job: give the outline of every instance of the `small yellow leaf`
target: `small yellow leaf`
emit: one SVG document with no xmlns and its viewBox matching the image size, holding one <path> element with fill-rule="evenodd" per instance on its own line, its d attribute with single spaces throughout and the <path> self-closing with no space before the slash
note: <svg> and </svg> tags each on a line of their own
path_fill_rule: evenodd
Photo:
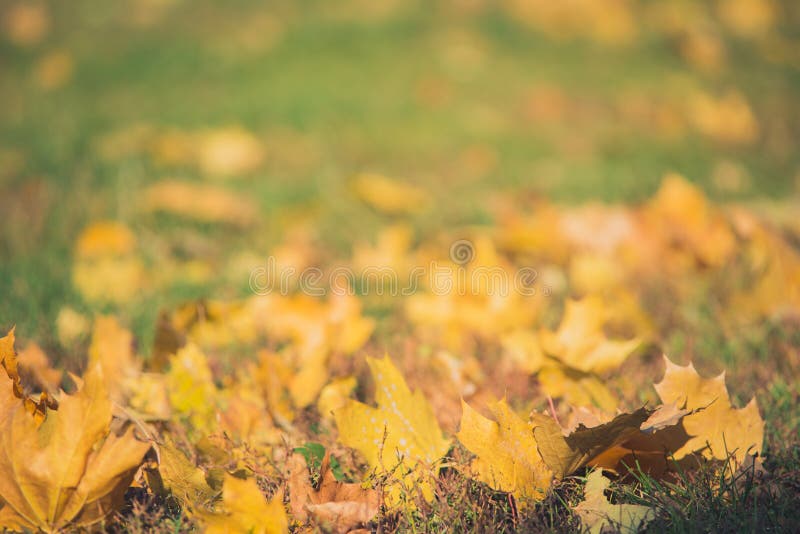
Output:
<svg viewBox="0 0 800 534">
<path fill-rule="evenodd" d="M 224 480 L 222 494 L 222 511 L 214 513 L 208 512 L 199 512 L 198 516 L 207 534 L 282 534 L 288 531 L 288 521 L 280 493 L 267 502 L 254 479 L 243 480 L 226 474 Z"/>
<path fill-rule="evenodd" d="M 352 185 L 355 192 L 360 199 L 376 210 L 389 215 L 414 213 L 424 208 L 429 199 L 427 194 L 421 189 L 412 185 L 395 180 L 379 174 L 371 173 L 362 173 L 355 178 Z"/>
<path fill-rule="evenodd" d="M 585 490 L 585 499 L 575 507 L 575 511 L 579 516 L 584 527 L 590 534 L 600 534 L 608 530 L 628 534 L 639 532 L 651 521 L 655 518 L 655 511 L 647 506 L 627 504 L 611 504 L 604 494 L 611 482 L 602 474 L 602 470 L 596 470 L 588 475 Z"/>
<path fill-rule="evenodd" d="M 541 332 L 542 344 L 546 352 L 571 368 L 579 371 L 599 373 L 618 368 L 624 361 L 640 344 L 640 340 L 636 338 L 628 340 L 609 340 L 602 329 L 607 319 L 602 299 L 596 296 L 589 296 L 579 300 L 571 300 L 567 301 L 562 321 L 557 331 L 553 332 L 545 330 Z"/>
</svg>

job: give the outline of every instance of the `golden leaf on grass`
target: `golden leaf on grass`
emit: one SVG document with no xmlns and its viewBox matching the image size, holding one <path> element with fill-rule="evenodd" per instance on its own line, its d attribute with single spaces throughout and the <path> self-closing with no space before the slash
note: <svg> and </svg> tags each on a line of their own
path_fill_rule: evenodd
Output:
<svg viewBox="0 0 800 534">
<path fill-rule="evenodd" d="M 0 377 L 0 500 L 0 528 L 35 530 L 54 532 L 69 526 L 85 526 L 99 521 L 116 509 L 150 445 L 135 438 L 132 429 L 118 433 L 111 429 L 112 417 L 112 404 L 105 389 L 101 370 L 95 367 L 86 374 L 82 387 L 73 395 L 62 395 L 58 411 L 50 410 L 42 422 L 32 417 L 12 392 L 12 382 Z"/>
<path fill-rule="evenodd" d="M 91 323 L 87 317 L 70 307 L 62 307 L 59 311 L 56 321 L 56 329 L 58 339 L 62 346 L 69 346 L 75 343 L 90 331 Z"/>
<path fill-rule="evenodd" d="M 57 50 L 47 54 L 37 63 L 34 74 L 35 81 L 43 90 L 52 90 L 57 89 L 69 82 L 72 76 L 74 68 L 74 61 L 72 56 L 69 52 L 62 50 Z"/>
<path fill-rule="evenodd" d="M 133 352 L 133 337 L 131 332 L 121 326 L 115 317 L 109 316 L 96 318 L 89 351 L 89 367 L 100 365 L 106 380 L 106 385 L 112 398 L 116 401 L 122 400 L 125 392 L 125 382 L 138 375 L 139 367 Z"/>
<path fill-rule="evenodd" d="M 239 195 L 223 187 L 173 180 L 164 180 L 148 187 L 144 192 L 142 202 L 143 210 L 155 212 L 163 212 L 203 223 L 223 223 L 239 226 L 249 226 L 256 221 L 258 214 L 257 206 L 248 198 Z"/>
<path fill-rule="evenodd" d="M 592 295 L 579 300 L 567 300 L 562 322 L 555 333 L 544 329 L 541 333 L 542 344 L 546 353 L 550 354 L 569 367 L 578 371 L 598 373 L 618 368 L 624 361 L 640 344 L 640 340 L 636 338 L 628 340 L 612 340 L 607 338 L 603 330 L 606 320 L 606 314 L 602 298 Z"/>
<path fill-rule="evenodd" d="M 199 137 L 198 154 L 197 154 L 199 165 L 202 171 L 209 175 L 225 177 L 247 174 L 255 170 L 263 163 L 265 155 L 264 149 L 260 141 L 249 132 L 240 127 L 229 127 L 209 131 Z"/>
<path fill-rule="evenodd" d="M 254 479 L 244 480 L 225 474 L 222 493 L 222 510 L 217 512 L 198 512 L 198 517 L 204 527 L 204 531 L 209 534 L 280 534 L 288 532 L 288 521 L 280 493 L 267 502 Z"/>
<path fill-rule="evenodd" d="M 534 436 L 532 424 L 523 420 L 511 410 L 505 400 L 487 406 L 492 413 L 493 419 L 486 419 L 462 400 L 463 413 L 457 438 L 466 448 L 477 456 L 472 462 L 469 468 L 476 478 L 496 490 L 510 492 L 523 503 L 528 500 L 541 500 L 550 486 L 554 474 L 542 459 Z"/>
<path fill-rule="evenodd" d="M 450 441 L 444 438 L 430 405 L 419 390 L 412 393 L 399 371 L 387 356 L 381 360 L 371 358 L 367 359 L 376 387 L 375 397 L 378 407 L 373 407 L 351 400 L 334 414 L 339 433 L 339 439 L 343 444 L 361 452 L 371 468 L 381 474 L 392 473 L 387 496 L 389 505 L 399 504 L 405 499 L 413 501 L 413 492 L 417 489 L 428 502 L 433 498 L 433 488 L 429 477 L 434 471 L 438 471 L 434 464 L 448 451 Z"/>
<path fill-rule="evenodd" d="M 364 202 L 377 211 L 392 215 L 418 212 L 427 205 L 429 198 L 425 191 L 413 185 L 392 179 L 376 173 L 364 173 L 355 177 L 352 184 L 354 192 Z"/>
<path fill-rule="evenodd" d="M 655 518 L 655 511 L 647 506 L 627 504 L 611 504 L 605 495 L 605 491 L 609 488 L 610 482 L 599 469 L 587 475 L 584 500 L 575 507 L 575 511 L 580 518 L 584 529 L 591 534 L 600 534 L 607 531 L 619 532 L 625 534 L 632 534 L 641 531 L 651 521 Z"/>
<path fill-rule="evenodd" d="M 218 492 L 211 488 L 207 482 L 205 473 L 186 457 L 171 441 L 169 440 L 157 446 L 159 463 L 157 471 L 146 470 L 149 484 L 158 495 L 163 496 L 169 493 L 187 507 L 190 513 L 198 507 L 202 507 L 206 505 L 217 496 Z"/>
<path fill-rule="evenodd" d="M 675 458 L 679 459 L 695 452 L 700 452 L 704 457 L 724 460 L 733 455 L 738 464 L 742 464 L 747 455 L 761 452 L 764 434 L 764 424 L 754 397 L 744 408 L 738 409 L 732 406 L 725 384 L 725 373 L 710 379 L 704 379 L 697 373 L 692 364 L 681 366 L 675 364 L 665 357 L 666 369 L 663 380 L 654 386 L 663 402 L 674 403 L 685 409 L 697 411 L 682 418 L 683 427 L 690 438 L 681 448 L 674 452 Z"/>
<path fill-rule="evenodd" d="M 554 398 L 562 399 L 572 406 L 596 406 L 607 411 L 615 410 L 618 400 L 605 384 L 595 374 L 582 372 L 557 364 L 547 364 L 539 371 L 537 378 L 545 393 Z"/>
<path fill-rule="evenodd" d="M 173 410 L 187 419 L 193 429 L 201 433 L 207 433 L 212 431 L 216 422 L 215 416 L 217 408 L 218 392 L 205 356 L 196 345 L 189 344 L 178 351 L 170 360 L 170 369 L 166 375 L 166 382 L 169 401 Z"/>
<path fill-rule="evenodd" d="M 366 488 L 357 483 L 346 483 L 337 481 L 331 469 L 329 452 L 325 454 L 320 467 L 320 480 L 315 488 L 310 484 L 308 467 L 303 456 L 295 453 L 289 461 L 290 469 L 289 481 L 290 505 L 292 514 L 295 519 L 304 523 L 311 517 L 326 530 L 342 534 L 348 532 L 355 526 L 369 522 L 378 513 L 380 506 L 380 493 L 374 489 Z"/>
<path fill-rule="evenodd" d="M 695 128 L 704 135 L 718 142 L 733 145 L 746 145 L 751 144 L 757 140 L 760 132 L 760 128 L 758 120 L 749 104 L 742 94 L 734 90 L 718 98 L 708 94 L 696 94 L 689 101 L 689 116 Z"/>
<path fill-rule="evenodd" d="M 39 43 L 49 32 L 51 25 L 51 17 L 47 5 L 43 3 L 25 2 L 17 2 L 12 5 L 6 4 L 0 16 L 2 16 L 2 30 L 10 41 L 17 46 L 32 46 Z"/>
<path fill-rule="evenodd" d="M 335 379 L 321 389 L 317 403 L 317 410 L 321 417 L 326 418 L 330 417 L 337 410 L 346 405 L 349 397 L 357 386 L 357 381 L 355 377 L 350 376 L 348 377 Z"/>
<path fill-rule="evenodd" d="M 112 221 L 100 221 L 89 226 L 82 232 L 77 241 L 72 276 L 73 283 L 86 301 L 94 303 L 112 303 L 119 304 L 127 302 L 136 297 L 142 287 L 144 270 L 141 260 L 135 255 L 136 239 L 132 232 L 123 224 Z"/>
</svg>

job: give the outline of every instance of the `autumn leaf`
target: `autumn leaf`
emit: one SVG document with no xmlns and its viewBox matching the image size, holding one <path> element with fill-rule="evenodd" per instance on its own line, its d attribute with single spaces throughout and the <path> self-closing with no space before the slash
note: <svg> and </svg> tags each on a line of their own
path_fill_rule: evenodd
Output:
<svg viewBox="0 0 800 534">
<path fill-rule="evenodd" d="M 625 534 L 632 534 L 641 531 L 651 521 L 655 518 L 655 511 L 647 506 L 627 504 L 611 504 L 605 494 L 610 485 L 610 481 L 602 474 L 602 470 L 598 469 L 590 473 L 587 477 L 584 500 L 573 509 L 580 518 L 583 526 L 590 534 L 600 534 L 607 531 L 619 532 Z"/>
<path fill-rule="evenodd" d="M 125 396 L 127 386 L 126 382 L 135 378 L 139 371 L 139 363 L 135 358 L 133 351 L 133 337 L 131 332 L 121 326 L 115 317 L 109 316 L 105 317 L 98 317 L 95 321 L 89 352 L 89 366 L 100 365 L 106 380 L 106 385 L 113 399 L 119 402 Z"/>
<path fill-rule="evenodd" d="M 387 356 L 383 360 L 366 358 L 376 385 L 375 399 L 378 407 L 373 407 L 352 400 L 334 413 L 340 442 L 361 452 L 371 468 L 381 475 L 391 474 L 386 501 L 391 505 L 398 505 L 404 500 L 413 501 L 413 496 L 408 493 L 417 489 L 428 502 L 433 498 L 433 489 L 430 479 L 431 474 L 439 470 L 434 464 L 449 450 L 450 441 L 444 438 L 430 405 L 420 391 L 411 392 L 400 372 Z"/>
<path fill-rule="evenodd" d="M 13 395 L 11 381 L 2 381 L 0 401 L 0 498 L 5 504 L 0 512 L 1 527 L 12 529 L 24 528 L 54 532 L 69 526 L 86 526 L 101 520 L 116 509 L 150 445 L 135 438 L 131 427 L 124 431 L 112 430 L 112 404 L 104 385 L 104 378 L 100 369 L 96 366 L 87 373 L 79 390 L 73 395 L 62 395 L 58 410 L 50 410 L 40 424 Z"/>
<path fill-rule="evenodd" d="M 144 285 L 144 267 L 140 259 L 136 254 L 136 238 L 130 229 L 122 223 L 111 221 L 99 221 L 85 228 L 78 237 L 75 249 L 75 260 L 72 272 L 72 282 L 87 302 L 99 304 L 122 304 L 133 300 Z"/>
<path fill-rule="evenodd" d="M 543 460 L 534 437 L 533 426 L 528 422 L 524 421 L 511 410 L 504 399 L 488 406 L 494 419 L 486 419 L 462 400 L 463 413 L 457 438 L 471 452 L 477 456 L 471 463 L 469 470 L 476 478 L 496 490 L 513 493 L 522 505 L 528 500 L 542 500 L 552 481 L 553 473 Z"/>
<path fill-rule="evenodd" d="M 173 180 L 164 180 L 148 187 L 143 193 L 141 204 L 144 211 L 166 213 L 195 221 L 207 223 L 223 223 L 243 227 L 249 226 L 257 221 L 259 211 L 251 199 L 237 194 L 223 187 Z"/>
<path fill-rule="evenodd" d="M 371 207 L 380 212 L 392 215 L 414 213 L 419 211 L 425 207 L 429 200 L 428 195 L 421 189 L 410 184 L 395 180 L 376 173 L 364 173 L 355 177 L 352 183 L 353 190 L 359 198 Z"/>
<path fill-rule="evenodd" d="M 641 343 L 639 339 L 619 340 L 608 339 L 603 330 L 606 320 L 606 314 L 602 299 L 596 296 L 589 296 L 579 300 L 568 300 L 561 323 L 555 333 L 544 329 L 541 333 L 542 345 L 546 353 L 554 357 L 569 368 L 584 372 L 600 373 L 618 368 Z"/>
<path fill-rule="evenodd" d="M 34 416 L 37 422 L 41 422 L 44 418 L 48 409 L 54 409 L 58 407 L 58 403 L 56 399 L 46 391 L 42 392 L 37 400 L 26 393 L 19 373 L 20 361 L 15 349 L 15 328 L 13 328 L 2 338 L 0 338 L 0 365 L 5 371 L 7 376 L 11 381 L 11 391 L 16 398 L 22 400 L 22 404 L 28 412 Z"/>
<path fill-rule="evenodd" d="M 665 356 L 666 368 L 664 378 L 654 387 L 664 403 L 675 403 L 681 408 L 696 411 L 682 418 L 682 425 L 689 437 L 688 441 L 674 453 L 676 460 L 698 451 L 703 457 L 725 460 L 732 455 L 739 465 L 743 462 L 747 455 L 761 452 L 764 436 L 764 423 L 760 416 L 755 397 L 743 408 L 737 409 L 732 406 L 725 384 L 725 372 L 711 379 L 704 379 L 696 371 L 691 363 L 686 366 L 680 366 L 673 363 Z"/>
<path fill-rule="evenodd" d="M 166 387 L 170 404 L 174 411 L 189 422 L 192 428 L 203 434 L 210 432 L 214 426 L 218 395 L 205 354 L 195 344 L 189 344 L 181 349 L 170 360 L 170 368 L 166 376 Z"/>
<path fill-rule="evenodd" d="M 280 534 L 288 532 L 288 521 L 280 493 L 267 502 L 254 479 L 244 480 L 225 474 L 222 493 L 221 510 L 213 512 L 200 511 L 197 516 L 207 534 Z"/>
<path fill-rule="evenodd" d="M 197 509 L 201 509 L 210 503 L 218 494 L 207 482 L 205 473 L 187 458 L 174 444 L 168 439 L 156 447 L 159 463 L 156 471 L 151 469 L 146 471 L 150 485 L 154 492 L 163 497 L 169 493 L 185 506 L 190 513 Z"/>
<path fill-rule="evenodd" d="M 640 432 L 640 426 L 651 416 L 651 411 L 641 407 L 636 412 L 619 414 L 609 422 L 593 427 L 587 427 L 581 424 L 573 431 L 566 434 L 553 418 L 543 414 L 533 413 L 531 417 L 533 429 L 533 435 L 545 464 L 551 469 L 558 479 L 570 474 L 607 450 L 626 441 Z"/>
<path fill-rule="evenodd" d="M 336 480 L 331 465 L 330 453 L 326 452 L 320 466 L 320 480 L 316 487 L 312 487 L 309 480 L 309 471 L 305 458 L 300 454 L 294 453 L 289 461 L 290 472 L 288 481 L 292 516 L 300 522 L 306 522 L 310 517 L 327 530 L 344 534 L 356 526 L 368 522 L 377 515 L 380 505 L 380 493 L 374 489 L 366 488 L 357 483 L 346 483 Z"/>
</svg>

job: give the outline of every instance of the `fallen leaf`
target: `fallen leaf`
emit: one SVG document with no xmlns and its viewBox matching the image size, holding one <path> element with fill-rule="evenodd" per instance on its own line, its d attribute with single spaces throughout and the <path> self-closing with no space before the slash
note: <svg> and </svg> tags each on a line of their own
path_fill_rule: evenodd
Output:
<svg viewBox="0 0 800 534">
<path fill-rule="evenodd" d="M 674 452 L 676 460 L 699 451 L 704 457 L 725 460 L 732 454 L 738 464 L 742 463 L 747 455 L 761 452 L 764 436 L 764 424 L 754 397 L 744 408 L 738 409 L 732 406 L 725 384 L 725 373 L 710 379 L 701 378 L 691 363 L 686 366 L 680 366 L 673 363 L 665 356 L 666 371 L 661 382 L 655 385 L 656 390 L 664 403 L 674 403 L 678 406 L 694 412 L 682 418 L 682 425 L 690 439 L 679 449 Z"/>
<path fill-rule="evenodd" d="M 380 507 L 380 493 L 374 489 L 366 488 L 357 483 L 346 483 L 336 480 L 331 467 L 330 453 L 328 451 L 324 457 L 320 466 L 320 480 L 316 487 L 312 487 L 309 480 L 309 471 L 305 458 L 300 454 L 295 453 L 289 461 L 290 470 L 289 481 L 290 503 L 292 514 L 297 521 L 306 522 L 310 517 L 327 531 L 344 534 L 358 525 L 365 524 L 377 515 Z"/>
<path fill-rule="evenodd" d="M 655 518 L 655 511 L 647 506 L 627 504 L 611 504 L 605 494 L 610 485 L 610 481 L 602 474 L 602 470 L 598 469 L 588 475 L 585 488 L 585 498 L 574 509 L 579 517 L 584 528 L 591 534 L 600 534 L 608 530 L 625 534 L 632 534 L 641 531 L 651 521 Z"/>
<path fill-rule="evenodd" d="M 0 528 L 20 528 L 57 532 L 68 526 L 88 526 L 101 520 L 116 509 L 150 445 L 135 438 L 132 427 L 119 434 L 111 430 L 112 404 L 105 389 L 101 370 L 97 366 L 87 373 L 79 390 L 73 395 L 62 395 L 58 410 L 50 410 L 40 424 L 11 394 L 13 383 L 0 379 L 0 435 L 0 500 L 8 504 L 2 508 Z"/>
<path fill-rule="evenodd" d="M 523 420 L 511 410 L 504 399 L 488 406 L 494 419 L 486 419 L 462 400 L 463 413 L 457 438 L 471 452 L 477 456 L 470 465 L 469 470 L 475 478 L 487 484 L 495 490 L 510 492 L 519 500 L 521 505 L 530 500 L 538 501 L 544 498 L 553 478 L 553 473 L 543 460 L 535 439 L 532 424 Z"/>
<path fill-rule="evenodd" d="M 236 226 L 248 226 L 256 222 L 258 215 L 257 207 L 251 199 L 237 194 L 223 187 L 172 180 L 164 180 L 148 187 L 143 193 L 142 206 L 146 211 L 167 213 L 199 222 L 210 223 L 224 223 Z"/>
<path fill-rule="evenodd" d="M 204 527 L 205 532 L 211 534 L 280 534 L 288 532 L 288 521 L 280 493 L 267 502 L 254 479 L 243 480 L 225 473 L 222 494 L 222 510 L 213 512 L 199 512 L 198 517 Z"/>
<path fill-rule="evenodd" d="M 565 435 L 563 430 L 553 418 L 544 414 L 532 413 L 531 418 L 533 429 L 533 435 L 545 464 L 551 469 L 557 478 L 562 478 L 572 473 L 609 449 L 621 444 L 640 432 L 640 425 L 650 417 L 651 411 L 641 407 L 636 412 L 619 414 L 611 421 L 589 428 L 581 424 L 573 431 Z"/>
<path fill-rule="evenodd" d="M 206 132 L 198 137 L 197 154 L 200 169 L 205 173 L 213 176 L 228 177 L 248 174 L 258 169 L 265 159 L 264 149 L 260 141 L 251 133 L 240 127 L 227 127 Z"/>
<path fill-rule="evenodd" d="M 390 506 L 399 504 L 405 499 L 413 501 L 413 492 L 419 491 L 425 500 L 432 500 L 434 491 L 429 477 L 438 470 L 436 463 L 449 449 L 450 441 L 444 438 L 431 407 L 420 391 L 412 393 L 399 371 L 387 356 L 382 360 L 366 358 L 376 385 L 375 392 L 376 408 L 352 400 L 334 413 L 340 442 L 362 453 L 370 467 L 382 475 L 391 473 L 387 500 Z"/>
<path fill-rule="evenodd" d="M 424 190 L 410 184 L 398 181 L 376 173 L 363 173 L 353 179 L 352 186 L 357 196 L 364 202 L 377 211 L 391 215 L 415 213 L 423 209 L 430 200 Z"/>
<path fill-rule="evenodd" d="M 158 494 L 163 497 L 170 494 L 185 506 L 191 513 L 208 505 L 218 494 L 207 482 L 205 473 L 187 458 L 169 439 L 156 446 L 159 461 L 157 470 L 147 470 L 150 487 Z"/>
<path fill-rule="evenodd" d="M 554 357 L 567 366 L 578 371 L 599 373 L 618 368 L 640 344 L 640 340 L 636 338 L 628 340 L 609 340 L 603 330 L 606 318 L 603 300 L 596 296 L 587 296 L 580 300 L 568 300 L 561 323 L 555 333 L 544 329 L 541 333 L 542 345 L 546 353 Z"/>
</svg>

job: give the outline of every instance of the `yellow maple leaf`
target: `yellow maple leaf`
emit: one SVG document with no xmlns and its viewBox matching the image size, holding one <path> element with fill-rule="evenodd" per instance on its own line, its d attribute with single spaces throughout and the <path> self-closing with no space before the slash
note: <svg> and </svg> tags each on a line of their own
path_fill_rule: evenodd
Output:
<svg viewBox="0 0 800 534">
<path fill-rule="evenodd" d="M 101 365 L 106 384 L 113 399 L 117 401 L 121 400 L 125 393 L 126 381 L 135 377 L 138 373 L 139 367 L 133 352 L 133 337 L 131 332 L 121 326 L 115 317 L 98 317 L 95 321 L 89 352 L 89 366 Z"/>
<path fill-rule="evenodd" d="M 213 176 L 228 177 L 248 174 L 257 169 L 265 159 L 265 152 L 261 142 L 252 134 L 239 126 L 234 126 L 207 131 L 198 137 L 197 159 L 202 171 Z"/>
<path fill-rule="evenodd" d="M 166 387 L 170 404 L 174 411 L 186 418 L 193 428 L 201 433 L 209 433 L 214 427 L 216 422 L 215 417 L 218 406 L 218 392 L 205 356 L 196 345 L 189 344 L 178 351 L 170 360 L 170 369 L 166 376 Z"/>
<path fill-rule="evenodd" d="M 555 332 L 545 330 L 541 332 L 542 345 L 546 352 L 571 368 L 579 371 L 599 373 L 617 368 L 640 344 L 638 337 L 628 340 L 609 340 L 603 330 L 606 320 L 606 315 L 603 302 L 600 297 L 592 295 L 579 300 L 568 300 L 561 323 Z"/>
<path fill-rule="evenodd" d="M 187 458 L 185 454 L 178 449 L 167 436 L 164 443 L 160 443 L 156 448 L 158 455 L 158 470 L 146 469 L 145 472 L 149 485 L 156 494 L 162 497 L 170 494 L 187 508 L 189 515 L 208 505 L 219 494 L 207 482 L 205 473 Z"/>
<path fill-rule="evenodd" d="M 144 268 L 140 259 L 135 255 L 136 243 L 135 236 L 124 224 L 112 221 L 99 221 L 87 227 L 78 237 L 72 274 L 73 283 L 86 301 L 93 303 L 110 303 L 119 304 L 128 302 L 136 297 L 144 282 Z"/>
<path fill-rule="evenodd" d="M 725 383 L 725 372 L 711 379 L 704 379 L 696 371 L 692 364 L 685 366 L 676 365 L 665 356 L 666 369 L 664 377 L 660 383 L 655 384 L 655 388 L 664 403 L 674 403 L 681 408 L 697 411 L 685 416 L 682 422 L 684 429 L 690 437 L 682 447 L 674 452 L 675 458 L 679 459 L 695 452 L 700 452 L 704 457 L 726 460 L 731 454 L 740 465 L 748 455 L 761 452 L 764 435 L 764 424 L 754 397 L 744 408 L 737 409 L 732 406 Z"/>
<path fill-rule="evenodd" d="M 537 377 L 544 392 L 551 397 L 563 399 L 572 406 L 597 406 L 606 411 L 611 411 L 615 409 L 618 403 L 617 398 L 609 389 L 596 375 L 575 370 L 556 363 L 549 363 L 539 371 Z"/>
<path fill-rule="evenodd" d="M 575 507 L 575 511 L 580 518 L 584 528 L 591 534 L 600 534 L 607 531 L 619 532 L 623 534 L 632 534 L 640 531 L 651 521 L 655 518 L 655 511 L 647 506 L 627 504 L 611 504 L 605 494 L 611 482 L 604 476 L 599 468 L 588 475 L 585 490 L 584 500 Z"/>
<path fill-rule="evenodd" d="M 198 517 L 205 528 L 205 532 L 209 534 L 280 534 L 288 532 L 288 521 L 280 494 L 275 496 L 270 501 L 266 501 L 255 480 L 251 479 L 244 480 L 225 474 L 222 493 L 222 512 L 199 512 Z"/>
<path fill-rule="evenodd" d="M 429 200 L 428 196 L 425 191 L 410 184 L 398 181 L 376 173 L 364 173 L 359 175 L 353 180 L 352 187 L 358 197 L 371 207 L 380 212 L 392 215 L 413 213 L 419 211 L 425 207 Z"/>
<path fill-rule="evenodd" d="M 41 422 L 31 415 L 13 393 L 12 382 L 0 377 L 0 504 L 0 529 L 58 531 L 68 526 L 86 526 L 99 521 L 116 509 L 150 445 L 133 437 L 133 428 L 119 434 L 111 430 L 112 404 L 105 387 L 101 369 L 95 367 L 87 373 L 80 389 L 73 395 L 62 395 L 58 410 L 50 410 Z"/>
<path fill-rule="evenodd" d="M 488 405 L 494 420 L 485 418 L 462 400 L 463 413 L 457 438 L 469 450 L 478 457 L 470 464 L 470 469 L 477 479 L 487 484 L 494 489 L 513 493 L 523 503 L 527 500 L 541 500 L 550 486 L 554 474 L 543 461 L 533 434 L 533 425 L 524 421 L 511 410 L 505 400 Z"/>
<path fill-rule="evenodd" d="M 341 443 L 362 452 L 370 467 L 380 474 L 391 473 L 387 501 L 390 505 L 400 504 L 405 498 L 413 502 L 413 495 L 408 494 L 416 487 L 428 502 L 433 498 L 433 487 L 429 476 L 438 470 L 435 463 L 449 450 L 450 440 L 444 438 L 430 405 L 420 391 L 411 392 L 400 372 L 387 356 L 381 360 L 371 358 L 367 359 L 376 387 L 375 397 L 378 407 L 373 407 L 352 400 L 334 413 Z"/>
<path fill-rule="evenodd" d="M 251 199 L 237 194 L 230 190 L 222 187 L 174 180 L 164 180 L 148 187 L 143 193 L 142 208 L 146 211 L 166 213 L 196 221 L 208 223 L 222 223 L 238 226 L 247 226 L 255 223 L 258 217 L 258 209 Z"/>
</svg>

